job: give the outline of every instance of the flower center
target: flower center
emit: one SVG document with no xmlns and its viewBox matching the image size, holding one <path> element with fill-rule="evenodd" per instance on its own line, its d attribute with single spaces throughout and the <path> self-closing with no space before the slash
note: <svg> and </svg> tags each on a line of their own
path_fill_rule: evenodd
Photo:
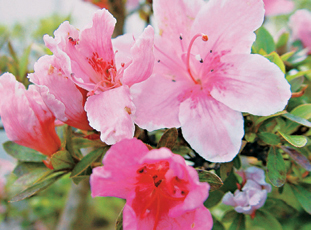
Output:
<svg viewBox="0 0 311 230">
<path fill-rule="evenodd" d="M 136 207 L 140 203 L 140 207 L 136 208 L 139 209 L 138 214 L 142 219 L 151 212 L 154 217 L 155 222 L 153 230 L 157 228 L 162 213 L 167 213 L 171 207 L 176 205 L 184 200 L 189 192 L 186 185 L 187 181 L 182 180 L 177 177 L 168 180 L 165 176 L 169 169 L 169 162 L 164 161 L 151 164 L 145 164 L 140 168 L 137 171 L 138 186 L 136 190 L 137 203 Z M 141 203 L 143 206 L 141 207 Z"/>
<path fill-rule="evenodd" d="M 94 89 L 87 94 L 87 96 L 91 96 L 95 94 L 97 90 L 102 91 L 104 91 L 121 86 L 122 84 L 120 80 L 123 74 L 124 70 L 131 62 L 130 62 L 126 64 L 122 63 L 119 71 L 118 72 L 116 68 L 113 60 L 109 61 L 104 61 L 103 58 L 99 57 L 98 53 L 94 52 L 92 57 L 91 58 L 87 58 L 88 62 L 94 70 L 99 76 L 100 77 L 96 79 L 97 83 L 95 84 Z"/>
<path fill-rule="evenodd" d="M 193 76 L 191 72 L 190 65 L 190 61 L 191 49 L 193 45 L 195 40 L 200 37 L 201 37 L 204 42 L 208 41 L 208 36 L 204 34 L 200 33 L 198 34 L 196 34 L 191 40 L 188 47 L 187 54 L 187 70 L 191 78 L 195 83 L 196 84 L 200 84 L 200 80 L 198 79 L 196 80 Z M 201 62 L 203 62 L 202 58 L 200 61 Z"/>
</svg>

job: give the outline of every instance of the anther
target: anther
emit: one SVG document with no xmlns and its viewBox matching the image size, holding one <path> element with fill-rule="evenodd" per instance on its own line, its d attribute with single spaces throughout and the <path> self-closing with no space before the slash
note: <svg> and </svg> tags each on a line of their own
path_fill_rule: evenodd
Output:
<svg viewBox="0 0 311 230">
<path fill-rule="evenodd" d="M 182 34 L 180 34 L 179 39 L 182 40 L 183 39 Z"/>
<path fill-rule="evenodd" d="M 125 63 L 121 63 L 121 67 L 124 67 L 125 65 Z"/>
<path fill-rule="evenodd" d="M 160 63 L 160 60 L 156 61 L 159 63 Z"/>
<path fill-rule="evenodd" d="M 211 53 L 214 51 L 210 50 L 210 54 Z"/>
<path fill-rule="evenodd" d="M 203 59 L 201 57 L 200 62 L 201 63 L 203 63 Z"/>
<path fill-rule="evenodd" d="M 215 70 L 211 69 L 211 73 L 212 72 Z"/>
<path fill-rule="evenodd" d="M 208 36 L 204 34 L 202 34 L 202 40 L 204 41 L 208 41 Z"/>
</svg>

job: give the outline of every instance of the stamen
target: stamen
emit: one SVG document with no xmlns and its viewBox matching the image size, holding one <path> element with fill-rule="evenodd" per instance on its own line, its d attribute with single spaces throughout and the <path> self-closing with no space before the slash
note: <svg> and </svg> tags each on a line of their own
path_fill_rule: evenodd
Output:
<svg viewBox="0 0 311 230">
<path fill-rule="evenodd" d="M 179 66 L 181 68 L 185 68 L 177 62 L 172 58 L 169 56 L 155 45 L 154 44 L 154 48 L 158 51 L 164 56 L 168 58 L 170 60 L 175 64 Z M 164 64 L 162 61 L 161 64 Z M 169 65 L 168 67 L 170 68 Z"/>
<path fill-rule="evenodd" d="M 179 37 L 182 50 L 184 53 L 184 49 L 183 40 L 182 42 L 183 38 L 181 33 Z"/>
<path fill-rule="evenodd" d="M 208 41 L 208 36 L 204 34 L 200 33 L 202 34 L 196 34 L 191 40 L 188 47 L 187 56 L 187 69 L 189 73 L 191 78 L 195 83 L 196 84 L 198 84 L 198 81 L 194 79 L 194 78 L 191 72 L 190 65 L 190 52 L 193 44 L 195 40 L 199 37 L 201 37 L 204 42 Z"/>
</svg>

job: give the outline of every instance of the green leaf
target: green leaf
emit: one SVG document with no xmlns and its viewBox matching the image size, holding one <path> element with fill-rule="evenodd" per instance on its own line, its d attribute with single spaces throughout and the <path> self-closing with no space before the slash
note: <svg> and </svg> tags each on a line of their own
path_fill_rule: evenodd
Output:
<svg viewBox="0 0 311 230">
<path fill-rule="evenodd" d="M 283 33 L 282 33 L 278 39 L 276 46 L 278 48 L 279 48 L 286 45 L 289 39 L 290 34 L 288 33 L 290 32 L 285 32 Z"/>
<path fill-rule="evenodd" d="M 241 160 L 239 155 L 235 155 L 237 156 L 233 159 L 232 163 L 233 161 L 233 165 L 236 169 L 240 169 L 241 167 Z"/>
<path fill-rule="evenodd" d="M 294 55 L 295 51 L 290 51 L 292 52 L 288 52 L 282 55 L 281 56 L 282 61 L 284 62 L 288 60 L 288 59 Z"/>
<path fill-rule="evenodd" d="M 279 187 L 283 185 L 285 183 L 286 179 L 286 169 L 284 160 L 281 154 L 278 150 L 273 147 L 271 147 L 267 158 L 267 174 L 271 182 L 274 186 Z"/>
<path fill-rule="evenodd" d="M 222 199 L 225 193 L 224 192 L 220 190 L 215 190 L 217 191 L 213 191 L 209 193 L 208 199 L 204 202 L 204 206 L 208 208 L 211 208 L 215 206 L 220 202 L 221 202 Z"/>
<path fill-rule="evenodd" d="M 286 80 L 290 82 L 291 81 L 296 78 L 303 76 L 307 74 L 310 74 L 311 72 L 311 70 L 307 70 L 303 71 L 299 71 L 298 73 L 291 75 L 286 76 Z"/>
<path fill-rule="evenodd" d="M 222 223 L 219 221 L 213 216 L 212 215 L 213 221 L 213 225 L 212 230 L 226 230 Z"/>
<path fill-rule="evenodd" d="M 259 53 L 260 49 L 263 49 L 266 53 L 270 53 L 276 50 L 275 44 L 273 38 L 269 32 L 263 27 L 261 27 L 257 30 L 256 35 L 257 33 L 256 40 L 253 45 L 252 48 L 253 53 Z"/>
<path fill-rule="evenodd" d="M 22 56 L 19 61 L 19 75 L 21 78 L 26 77 L 27 68 L 29 61 L 29 57 L 31 50 L 31 46 L 33 45 L 29 45 L 24 51 Z"/>
<path fill-rule="evenodd" d="M 256 126 L 268 119 L 279 116 L 288 112 L 284 111 L 280 111 L 280 112 L 273 114 L 269 116 L 263 116 L 259 118 L 255 121 L 254 126 Z"/>
<path fill-rule="evenodd" d="M 8 141 L 3 144 L 3 146 L 4 150 L 10 155 L 16 159 L 21 161 L 30 162 L 41 162 L 46 159 L 46 156 L 43 155 L 34 150 L 17 144 L 11 141 Z"/>
<path fill-rule="evenodd" d="M 282 228 L 281 224 L 277 221 L 278 220 L 269 213 L 261 210 L 256 210 L 255 217 L 251 222 L 252 224 L 252 226 L 259 226 L 265 229 L 282 230 Z"/>
<path fill-rule="evenodd" d="M 201 169 L 196 169 L 198 173 L 200 182 L 205 182 L 209 183 L 210 187 L 210 191 L 214 191 L 219 189 L 223 184 L 222 180 L 215 174 L 205 170 Z"/>
<path fill-rule="evenodd" d="M 220 176 L 223 181 L 225 181 L 230 174 L 233 168 L 233 162 L 228 162 L 226 163 L 222 163 L 220 167 Z"/>
<path fill-rule="evenodd" d="M 119 230 L 123 230 L 123 210 L 122 210 L 119 215 L 117 219 L 115 224 L 116 228 L 114 229 Z"/>
<path fill-rule="evenodd" d="M 311 214 L 311 184 L 308 184 L 302 183 L 297 185 L 291 184 L 290 185 L 290 186 L 293 192 L 299 203 L 300 203 L 304 210 L 310 214 Z"/>
<path fill-rule="evenodd" d="M 279 137 L 275 134 L 267 132 L 260 132 L 259 134 L 258 132 L 258 137 L 264 142 L 269 145 L 278 145 L 281 141 Z"/>
<path fill-rule="evenodd" d="M 302 167 L 308 171 L 311 171 L 311 164 L 307 157 L 306 157 L 301 153 L 292 148 L 283 146 L 280 148 L 285 152 L 297 163 Z"/>
<path fill-rule="evenodd" d="M 273 63 L 277 65 L 285 75 L 286 70 L 285 67 L 285 66 L 280 56 L 275 52 L 271 52 L 270 54 L 264 56 L 268 59 Z"/>
<path fill-rule="evenodd" d="M 241 213 L 238 213 L 236 218 L 233 221 L 233 222 L 229 228 L 229 230 L 244 230 L 246 229 L 245 224 L 245 215 Z"/>
<path fill-rule="evenodd" d="M 168 129 L 162 136 L 157 146 L 157 148 L 164 147 L 168 147 L 166 148 L 172 149 L 174 146 L 177 140 L 178 136 L 178 132 L 176 128 L 170 128 L 172 129 Z"/>
<path fill-rule="evenodd" d="M 86 179 L 89 179 L 91 177 L 88 175 L 81 175 L 83 176 L 80 175 L 76 177 L 71 178 L 73 179 L 71 180 L 77 185 L 82 181 Z"/>
<path fill-rule="evenodd" d="M 222 222 L 227 223 L 231 222 L 235 219 L 237 218 L 238 214 L 235 210 L 230 210 L 226 212 L 222 218 Z"/>
<path fill-rule="evenodd" d="M 60 174 L 61 173 L 56 173 L 53 176 L 46 179 L 45 180 L 30 187 L 18 194 L 13 197 L 8 201 L 11 202 L 15 202 L 23 200 L 30 197 L 43 190 L 55 182 L 61 177 L 65 174 L 64 173 Z"/>
<path fill-rule="evenodd" d="M 67 169 L 71 169 L 73 168 L 75 164 L 69 152 L 65 150 L 61 150 L 53 154 L 51 158 L 51 162 L 53 166 L 54 169 L 57 170 Z"/>
<path fill-rule="evenodd" d="M 264 209 L 266 210 L 278 219 L 282 219 L 291 218 L 296 214 L 298 214 L 298 210 L 289 205 L 284 201 L 280 199 L 268 197 L 263 208 Z"/>
<path fill-rule="evenodd" d="M 102 142 L 98 140 L 91 140 L 86 138 L 80 137 L 74 137 L 73 136 L 72 141 L 74 147 L 79 149 L 83 148 L 94 147 L 98 147 L 105 146 L 105 143 Z"/>
<path fill-rule="evenodd" d="M 301 105 L 300 105 L 294 108 L 294 109 L 289 113 L 292 114 L 299 117 L 306 119 L 310 119 L 311 117 L 311 104 L 303 104 Z"/>
<path fill-rule="evenodd" d="M 288 135 L 280 131 L 278 131 L 280 134 L 287 142 L 296 147 L 302 147 L 306 145 L 308 140 L 307 139 L 305 136 L 297 135 Z"/>
<path fill-rule="evenodd" d="M 16 185 L 29 186 L 40 181 L 52 173 L 53 171 L 45 166 L 43 163 L 34 163 L 22 162 L 17 165 L 14 170 L 13 173 L 18 176 L 18 179 L 13 183 Z"/>
<path fill-rule="evenodd" d="M 106 146 L 108 147 L 100 148 L 96 149 L 91 152 L 84 157 L 74 168 L 72 172 L 70 177 L 72 178 L 78 176 L 84 172 L 89 166 L 99 158 L 108 150 L 110 146 Z"/>
<path fill-rule="evenodd" d="M 283 114 L 282 116 L 288 119 L 297 123 L 311 128 L 311 122 L 309 122 L 309 121 L 305 119 L 295 115 L 291 113 L 285 113 L 287 114 Z"/>
</svg>

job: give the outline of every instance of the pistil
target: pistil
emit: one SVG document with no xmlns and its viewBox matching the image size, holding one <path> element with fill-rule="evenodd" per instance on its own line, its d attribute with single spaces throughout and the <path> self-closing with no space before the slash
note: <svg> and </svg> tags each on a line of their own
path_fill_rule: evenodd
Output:
<svg viewBox="0 0 311 230">
<path fill-rule="evenodd" d="M 193 77 L 193 76 L 191 72 L 190 65 L 190 61 L 191 49 L 195 40 L 199 37 L 201 37 L 204 42 L 208 41 L 208 36 L 204 34 L 200 33 L 201 34 L 196 34 L 191 40 L 188 47 L 187 56 L 187 70 L 190 75 L 191 79 L 196 83 L 194 84 L 198 84 L 201 82 L 197 80 Z"/>
</svg>

